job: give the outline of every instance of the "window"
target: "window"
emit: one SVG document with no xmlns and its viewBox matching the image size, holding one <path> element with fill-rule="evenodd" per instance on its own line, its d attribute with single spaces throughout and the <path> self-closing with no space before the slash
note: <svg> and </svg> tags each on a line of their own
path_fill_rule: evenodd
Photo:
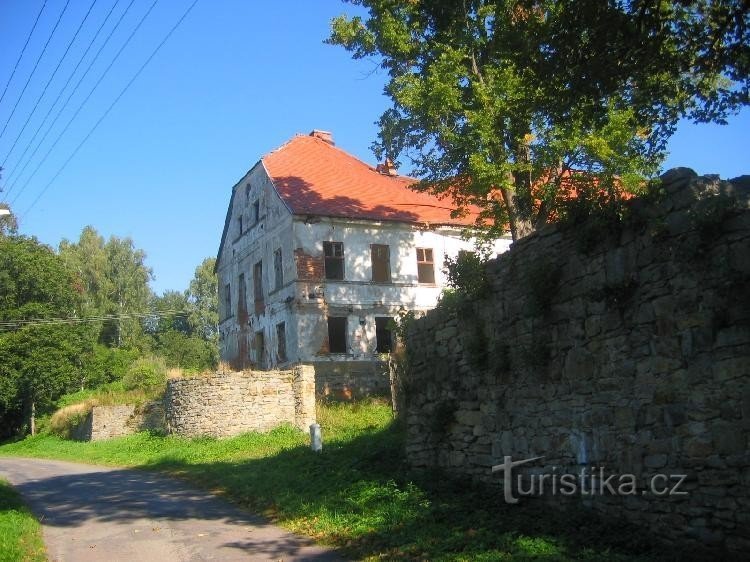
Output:
<svg viewBox="0 0 750 562">
<path fill-rule="evenodd" d="M 343 242 L 332 242 L 324 241 L 323 244 L 325 259 L 324 265 L 325 269 L 325 275 L 326 279 L 337 280 L 344 280 L 344 259 Z"/>
<path fill-rule="evenodd" d="M 329 353 L 347 353 L 347 340 L 346 336 L 347 326 L 347 317 L 328 317 L 328 343 Z"/>
<path fill-rule="evenodd" d="M 275 283 L 274 287 L 276 290 L 280 289 L 283 285 L 282 252 L 281 254 L 281 249 L 277 249 L 274 253 L 274 275 Z"/>
<path fill-rule="evenodd" d="M 255 314 L 259 315 L 263 314 L 264 310 L 263 280 L 263 274 L 262 261 L 255 264 L 253 269 L 254 293 Z"/>
<path fill-rule="evenodd" d="M 247 183 L 245 187 L 245 195 L 246 201 L 249 201 L 250 197 L 251 189 L 251 184 L 249 183 Z"/>
<path fill-rule="evenodd" d="M 376 327 L 376 349 L 378 353 L 391 353 L 393 346 L 393 335 L 391 329 L 392 318 L 386 317 L 375 317 Z"/>
<path fill-rule="evenodd" d="M 224 317 L 227 318 L 231 317 L 232 313 L 231 312 L 231 288 L 230 284 L 226 284 L 224 290 Z"/>
<path fill-rule="evenodd" d="M 387 283 L 391 282 L 390 264 L 389 245 L 372 244 L 371 247 L 372 273 L 372 281 L 378 283 Z"/>
<path fill-rule="evenodd" d="M 259 222 L 260 216 L 260 204 L 259 200 L 255 200 L 253 204 L 253 223 L 255 224 Z"/>
<path fill-rule="evenodd" d="M 239 287 L 238 294 L 238 305 L 237 309 L 239 318 L 240 317 L 246 316 L 247 312 L 246 289 L 244 273 L 240 274 L 238 283 Z"/>
<path fill-rule="evenodd" d="M 243 217 L 241 214 L 238 218 L 238 223 L 239 233 L 240 237 L 243 233 Z"/>
<path fill-rule="evenodd" d="M 264 335 L 263 331 L 259 331 L 255 333 L 255 338 L 254 345 L 255 349 L 256 365 L 259 369 L 264 367 L 265 349 Z"/>
<path fill-rule="evenodd" d="M 416 248 L 417 256 L 418 278 L 418 283 L 430 284 L 434 284 L 435 282 L 433 250 L 429 248 Z"/>
<path fill-rule="evenodd" d="M 285 329 L 285 322 L 282 322 L 276 325 L 277 341 L 277 353 L 279 362 L 286 362 L 287 360 L 286 334 Z"/>
</svg>

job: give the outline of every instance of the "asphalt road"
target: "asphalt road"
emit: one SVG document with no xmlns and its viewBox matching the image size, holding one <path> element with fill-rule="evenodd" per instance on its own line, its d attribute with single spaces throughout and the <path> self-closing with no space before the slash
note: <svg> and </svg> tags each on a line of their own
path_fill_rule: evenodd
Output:
<svg viewBox="0 0 750 562">
<path fill-rule="evenodd" d="M 336 554 L 289 533 L 206 492 L 197 490 L 180 481 L 151 472 L 79 464 L 59 461 L 0 457 L 0 475 L 12 483 L 41 521 L 50 561 L 157 561 L 161 562 L 214 560 L 229 561 L 240 560 L 329 561 L 342 560 Z"/>
</svg>

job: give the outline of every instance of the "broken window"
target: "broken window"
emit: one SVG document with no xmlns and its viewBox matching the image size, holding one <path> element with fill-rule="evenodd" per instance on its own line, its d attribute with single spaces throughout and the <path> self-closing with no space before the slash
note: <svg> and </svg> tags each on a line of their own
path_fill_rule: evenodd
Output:
<svg viewBox="0 0 750 562">
<path fill-rule="evenodd" d="M 280 289 L 283 285 L 282 252 L 281 254 L 281 249 L 277 249 L 274 253 L 274 275 L 275 283 L 274 287 L 276 290 Z"/>
<path fill-rule="evenodd" d="M 238 223 L 239 235 L 241 236 L 243 232 L 243 217 L 241 214 L 238 218 Z"/>
<path fill-rule="evenodd" d="M 237 309 L 239 318 L 246 316 L 247 312 L 246 290 L 244 273 L 240 274 L 238 284 L 239 288 L 238 293 L 238 305 Z"/>
<path fill-rule="evenodd" d="M 255 314 L 259 315 L 263 314 L 264 310 L 263 280 L 263 274 L 262 261 L 255 263 L 253 272 L 254 280 L 254 296 Z"/>
<path fill-rule="evenodd" d="M 282 322 L 276 325 L 277 339 L 277 353 L 279 362 L 287 362 L 287 352 L 286 339 L 285 322 Z"/>
<path fill-rule="evenodd" d="M 390 262 L 389 245 L 373 244 L 371 246 L 372 274 L 372 281 L 378 283 L 387 283 L 391 282 Z"/>
<path fill-rule="evenodd" d="M 255 224 L 259 222 L 260 216 L 260 204 L 259 200 L 255 200 L 253 204 L 253 223 Z"/>
<path fill-rule="evenodd" d="M 347 353 L 347 340 L 346 336 L 347 326 L 347 317 L 328 317 L 328 345 L 329 353 Z"/>
<path fill-rule="evenodd" d="M 344 259 L 343 242 L 334 242 L 324 241 L 323 244 L 325 260 L 324 266 L 326 279 L 337 280 L 344 280 Z"/>
<path fill-rule="evenodd" d="M 376 327 L 376 349 L 378 353 L 391 353 L 393 346 L 393 336 L 391 328 L 393 320 L 389 317 L 375 317 Z"/>
<path fill-rule="evenodd" d="M 255 333 L 255 339 L 254 344 L 255 350 L 256 366 L 261 369 L 264 368 L 265 344 L 264 339 L 264 335 L 263 331 L 259 331 Z"/>
<path fill-rule="evenodd" d="M 224 318 L 228 318 L 232 316 L 231 301 L 231 288 L 230 284 L 226 284 L 224 290 Z"/>
<path fill-rule="evenodd" d="M 431 248 L 416 248 L 417 256 L 418 278 L 418 283 L 431 284 L 435 283 L 433 252 Z"/>
</svg>

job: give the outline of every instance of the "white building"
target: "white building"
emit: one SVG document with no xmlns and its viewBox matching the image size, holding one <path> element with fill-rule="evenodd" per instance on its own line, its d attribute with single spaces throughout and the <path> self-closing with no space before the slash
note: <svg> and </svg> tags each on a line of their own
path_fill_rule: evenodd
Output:
<svg viewBox="0 0 750 562">
<path fill-rule="evenodd" d="M 402 309 L 423 311 L 434 308 L 446 281 L 441 270 L 444 258 L 473 248 L 472 242 L 461 239 L 461 232 L 474 218 L 451 219 L 449 204 L 430 195 L 411 190 L 408 186 L 416 180 L 398 175 L 386 165 L 374 168 L 335 147 L 330 133 L 315 130 L 309 135 L 299 135 L 258 161 L 233 188 L 217 260 L 220 297 L 220 357 L 240 367 L 273 368 L 299 362 L 315 365 L 319 392 L 362 393 L 388 389 L 379 361 L 393 344 L 389 321 Z M 507 250 L 511 239 L 498 240 L 496 252 Z"/>
</svg>

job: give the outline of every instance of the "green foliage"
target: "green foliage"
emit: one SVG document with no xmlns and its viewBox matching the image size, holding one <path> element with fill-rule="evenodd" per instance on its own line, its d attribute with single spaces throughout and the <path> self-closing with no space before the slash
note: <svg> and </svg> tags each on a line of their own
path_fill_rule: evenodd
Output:
<svg viewBox="0 0 750 562">
<path fill-rule="evenodd" d="M 175 367 L 198 372 L 216 368 L 218 361 L 218 348 L 213 342 L 207 341 L 195 335 L 189 336 L 177 331 L 168 331 L 157 336 L 154 352 L 163 358 L 168 367 Z"/>
<path fill-rule="evenodd" d="M 747 9 L 740 1 L 603 2 L 599 0 L 518 2 L 430 0 L 355 0 L 368 11 L 367 16 L 341 16 L 333 20 L 328 42 L 346 48 L 355 59 L 374 58 L 389 75 L 385 90 L 393 104 L 380 116 L 380 136 L 374 147 L 379 157 L 407 154 L 415 166 L 415 174 L 425 180 L 419 187 L 454 199 L 459 216 L 472 204 L 482 209 L 482 220 L 494 232 L 509 227 L 515 239 L 557 214 L 561 200 L 586 177 L 596 177 L 603 192 L 632 191 L 658 171 L 668 140 L 681 117 L 718 122 L 749 103 Z"/>
<path fill-rule="evenodd" d="M 486 267 L 487 263 L 487 257 L 482 255 L 478 252 L 459 252 L 457 257 L 446 256 L 443 269 L 447 279 L 447 284 L 459 299 L 474 300 L 486 296 L 489 290 Z M 452 297 L 444 295 L 443 299 Z"/>
<path fill-rule="evenodd" d="M 166 383 L 166 373 L 167 369 L 165 361 L 160 357 L 153 356 L 138 359 L 131 364 L 122 380 L 122 384 L 125 390 L 133 390 L 154 391 L 152 390 L 163 388 Z"/>
<path fill-rule="evenodd" d="M 93 227 L 87 226 L 82 232 L 78 242 L 74 243 L 64 240 L 60 243 L 59 252 L 69 269 L 76 274 L 81 293 L 84 297 L 83 311 L 86 316 L 141 314 L 148 310 L 151 293 L 148 283 L 153 277 L 152 270 L 145 265 L 145 251 L 135 248 L 132 239 L 112 236 L 106 242 Z M 119 347 L 135 347 L 143 344 L 142 340 L 143 330 L 139 318 L 120 318 L 101 322 L 99 339 L 102 343 Z"/>
<path fill-rule="evenodd" d="M 68 442 L 54 437 L 37 437 L 0 447 L 0 454 L 56 458 L 105 464 L 141 466 L 178 475 L 210 490 L 221 490 L 239 505 L 272 518 L 289 529 L 340 549 L 347 559 L 428 560 L 505 560 L 547 558 L 558 560 L 637 560 L 640 554 L 665 555 L 651 548 L 643 533 L 619 519 L 611 521 L 597 513 L 572 510 L 559 513 L 541 502 L 528 501 L 515 505 L 504 505 L 501 490 L 457 479 L 440 472 L 421 473 L 410 470 L 403 455 L 404 427 L 393 422 L 390 405 L 374 400 L 352 404 L 320 405 L 317 418 L 323 429 L 324 447 L 320 455 L 310 452 L 307 435 L 285 425 L 266 434 L 250 433 L 224 440 L 162 437 L 144 433 L 118 439 L 89 443 Z M 449 422 L 449 407 L 444 418 Z"/>
<path fill-rule="evenodd" d="M 81 379 L 81 358 L 92 345 L 91 334 L 84 326 L 59 324 L 30 324 L 0 332 L 0 436 L 7 436 L 22 431 L 27 425 L 33 410 L 42 415 L 49 410 L 60 395 L 75 387 Z M 12 236 L 0 239 L 0 321 L 17 321 L 56 318 L 76 315 L 80 309 L 80 295 L 75 289 L 74 279 L 58 256 L 49 248 L 32 238 Z"/>
<path fill-rule="evenodd" d="M 15 490 L 5 481 L 0 478 L 0 562 L 42 562 L 47 560 L 44 544 L 42 538 L 41 526 Z"/>
<path fill-rule="evenodd" d="M 187 293 L 190 312 L 188 318 L 193 331 L 206 341 L 218 346 L 218 325 L 219 321 L 218 304 L 218 277 L 215 271 L 216 258 L 207 258 L 196 268 L 194 277 L 191 281 Z"/>
</svg>

